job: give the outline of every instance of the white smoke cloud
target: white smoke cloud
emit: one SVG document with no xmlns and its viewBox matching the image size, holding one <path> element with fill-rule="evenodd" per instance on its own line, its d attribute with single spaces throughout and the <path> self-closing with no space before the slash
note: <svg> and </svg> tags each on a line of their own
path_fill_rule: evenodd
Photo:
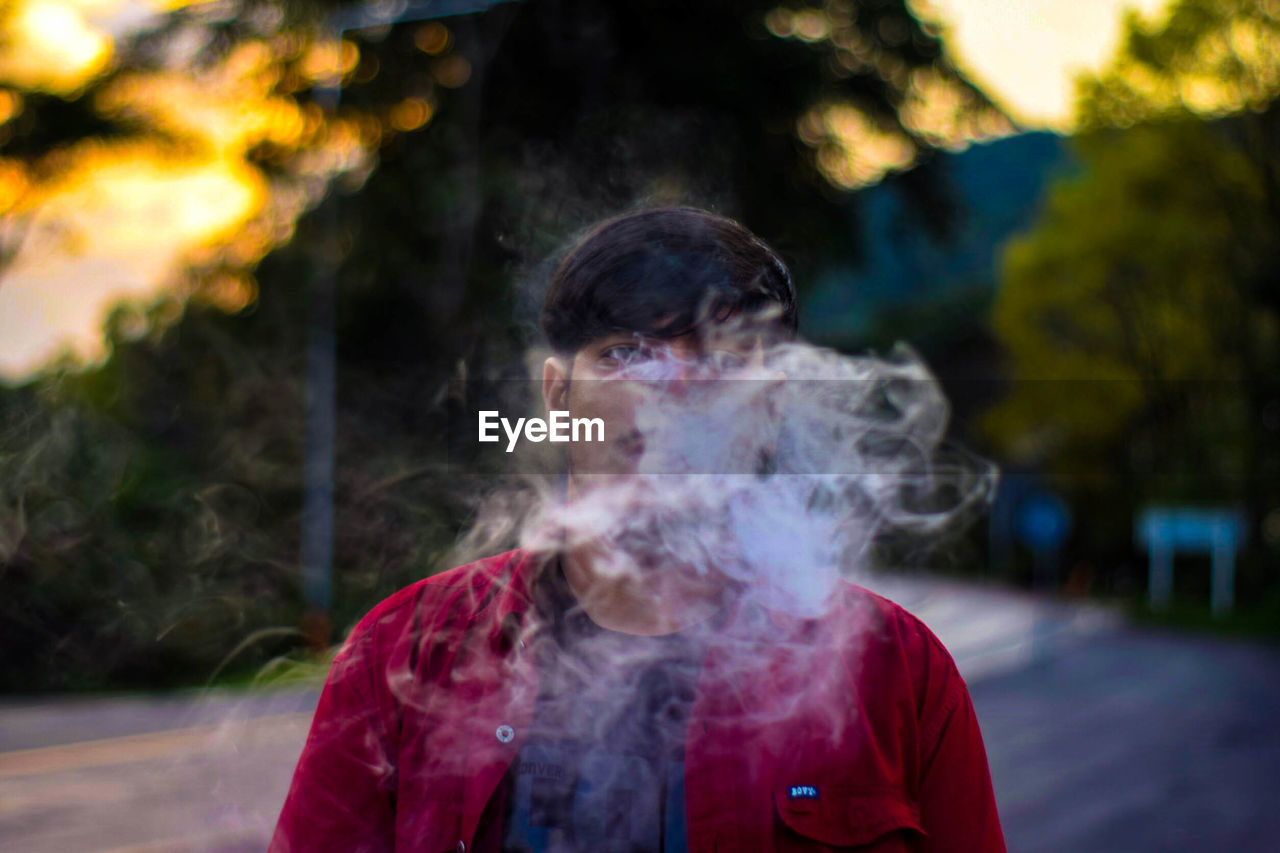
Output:
<svg viewBox="0 0 1280 853">
<path fill-rule="evenodd" d="M 720 573 L 768 607 L 808 616 L 819 615 L 842 576 L 856 581 L 868 574 L 868 552 L 877 535 L 889 528 L 932 537 L 974 520 L 995 496 L 996 466 L 945 440 L 950 407 L 936 379 L 913 349 L 901 343 L 887 356 L 848 356 L 798 342 L 776 347 L 747 367 L 725 372 L 663 353 L 626 368 L 614 381 L 625 381 L 636 396 L 635 429 L 642 439 L 633 473 L 605 475 L 589 471 L 590 490 L 573 500 L 545 491 L 537 511 L 529 514 L 519 541 L 535 551 L 595 542 L 606 556 L 598 570 L 610 572 L 643 571 L 645 565 L 678 566 L 701 576 Z"/>
</svg>

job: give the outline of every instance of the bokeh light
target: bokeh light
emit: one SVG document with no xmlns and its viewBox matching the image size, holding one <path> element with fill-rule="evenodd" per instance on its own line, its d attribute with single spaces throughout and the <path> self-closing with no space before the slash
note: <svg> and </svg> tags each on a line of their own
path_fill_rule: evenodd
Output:
<svg viewBox="0 0 1280 853">
<path fill-rule="evenodd" d="M 94 2 L 78 3 L 69 0 L 22 0 L 5 9 L 4 28 L 4 50 L 0 52 L 0 79 L 25 88 L 43 90 L 59 94 L 69 94 L 77 90 L 89 79 L 105 69 L 112 56 L 112 41 L 109 35 L 87 23 L 85 12 L 102 6 Z"/>
</svg>

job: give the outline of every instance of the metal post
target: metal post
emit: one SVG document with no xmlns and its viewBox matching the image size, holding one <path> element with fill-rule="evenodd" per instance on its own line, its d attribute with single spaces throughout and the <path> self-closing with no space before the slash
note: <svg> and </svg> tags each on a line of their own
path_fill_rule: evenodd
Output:
<svg viewBox="0 0 1280 853">
<path fill-rule="evenodd" d="M 1225 616 L 1234 606 L 1234 582 L 1235 544 L 1228 532 L 1220 527 L 1215 533 L 1211 559 L 1212 587 L 1212 611 L 1215 617 Z"/>
<path fill-rule="evenodd" d="M 335 303 L 338 256 L 325 253 L 316 259 L 313 268 L 308 335 L 306 423 L 303 504 L 300 551 L 305 609 L 302 630 L 309 647 L 319 650 L 329 645 L 331 633 L 330 610 L 332 599 L 333 520 L 334 514 L 333 485 L 336 434 L 335 399 L 336 390 Z M 331 20 L 327 31 L 337 43 L 351 30 L 475 13 L 511 0 L 417 0 L 342 11 Z M 337 72 L 316 90 L 315 100 L 330 116 L 336 113 L 341 98 L 341 73 Z M 333 238 L 329 246 L 338 246 L 337 236 L 340 224 L 336 200 L 332 195 L 327 201 Z"/>
<path fill-rule="evenodd" d="M 1172 596 L 1173 566 L 1173 555 L 1170 543 L 1161 535 L 1157 535 L 1150 544 L 1149 603 L 1154 610 L 1168 606 Z"/>
</svg>

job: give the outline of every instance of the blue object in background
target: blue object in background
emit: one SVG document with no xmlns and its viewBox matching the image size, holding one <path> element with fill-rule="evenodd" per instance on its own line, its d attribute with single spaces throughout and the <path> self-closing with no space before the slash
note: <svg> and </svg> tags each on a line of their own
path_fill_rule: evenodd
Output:
<svg viewBox="0 0 1280 853">
<path fill-rule="evenodd" d="M 1071 515 L 1068 507 L 1058 496 L 1047 492 L 1037 492 L 1024 499 L 1018 508 L 1016 526 L 1019 539 L 1029 547 L 1037 551 L 1061 548 L 1071 530 Z"/>
<path fill-rule="evenodd" d="M 1173 558 L 1178 552 L 1211 554 L 1212 609 L 1215 615 L 1221 615 L 1233 608 L 1235 556 L 1248 535 L 1245 515 L 1240 510 L 1225 508 L 1164 507 L 1154 506 L 1142 509 L 1135 520 L 1135 544 L 1149 552 L 1149 603 L 1156 608 L 1167 606 L 1172 597 L 1173 575 Z"/>
<path fill-rule="evenodd" d="M 1014 526 L 1016 537 L 1034 553 L 1034 582 L 1037 587 L 1050 590 L 1056 589 L 1058 584 L 1058 567 L 1060 550 L 1071 531 L 1072 521 L 1070 510 L 1064 501 L 1054 493 L 1041 489 L 1033 489 L 1017 505 L 1014 517 Z"/>
<path fill-rule="evenodd" d="M 1037 473 L 1013 471 L 1002 471 L 998 492 L 990 513 L 988 546 L 992 572 L 996 574 L 1010 570 L 1015 563 L 1015 543 L 1032 551 L 1034 559 L 1034 586 L 1053 590 L 1057 584 L 1057 572 L 1060 552 L 1072 530 L 1072 515 L 1068 504 L 1049 488 Z"/>
</svg>

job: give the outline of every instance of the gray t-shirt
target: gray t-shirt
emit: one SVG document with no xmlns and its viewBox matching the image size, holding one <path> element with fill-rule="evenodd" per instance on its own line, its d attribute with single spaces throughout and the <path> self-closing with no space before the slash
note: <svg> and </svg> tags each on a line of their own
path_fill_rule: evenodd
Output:
<svg viewBox="0 0 1280 853">
<path fill-rule="evenodd" d="M 687 850 L 684 793 L 684 742 L 689 708 L 692 703 L 704 645 L 697 628 L 671 635 L 641 636 L 610 631 L 595 624 L 580 608 L 558 566 L 549 568 L 537 588 L 535 606 L 542 627 L 529 642 L 539 668 L 539 694 L 529 735 L 511 769 L 503 831 L 503 853 L 564 853 L 578 850 L 605 853 L 682 853 Z"/>
</svg>

